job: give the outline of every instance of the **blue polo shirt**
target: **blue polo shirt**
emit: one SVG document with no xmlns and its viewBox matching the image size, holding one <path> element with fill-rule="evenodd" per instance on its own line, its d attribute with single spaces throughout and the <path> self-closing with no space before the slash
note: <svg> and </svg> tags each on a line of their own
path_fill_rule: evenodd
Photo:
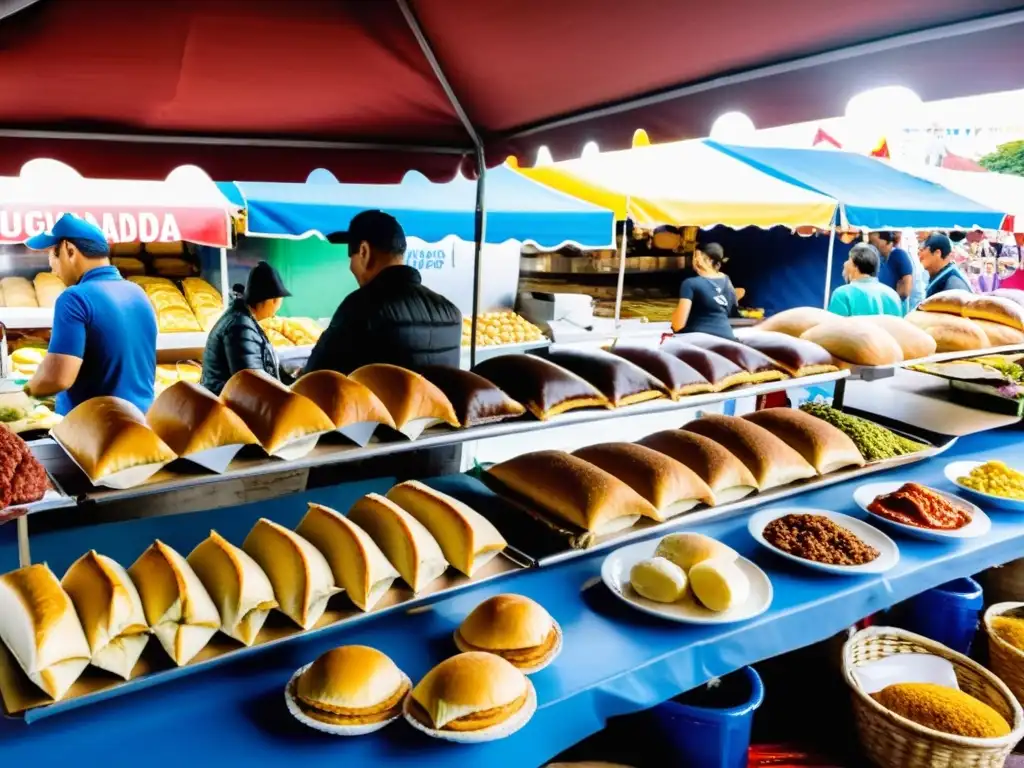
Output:
<svg viewBox="0 0 1024 768">
<path fill-rule="evenodd" d="M 900 280 L 904 277 L 913 275 L 913 263 L 908 252 L 901 248 L 893 248 L 887 258 L 883 257 L 880 261 L 878 276 L 879 282 L 895 290 Z"/>
<path fill-rule="evenodd" d="M 83 363 L 75 382 L 68 391 L 57 394 L 56 411 L 63 416 L 82 402 L 97 396 L 115 396 L 131 402 L 145 413 L 154 400 L 157 324 L 155 313 L 144 291 L 137 285 L 123 279 L 114 266 L 103 266 L 87 271 L 75 286 L 70 287 L 59 296 L 55 304 L 53 326 L 48 352 L 81 358 Z"/>
</svg>

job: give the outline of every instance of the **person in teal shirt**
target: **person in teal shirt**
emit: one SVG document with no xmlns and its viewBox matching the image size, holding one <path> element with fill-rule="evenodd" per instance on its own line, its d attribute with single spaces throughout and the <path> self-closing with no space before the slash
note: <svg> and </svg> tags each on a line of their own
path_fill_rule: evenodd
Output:
<svg viewBox="0 0 1024 768">
<path fill-rule="evenodd" d="M 827 310 L 841 316 L 890 315 L 903 316 L 903 303 L 898 293 L 892 288 L 880 282 L 877 276 L 879 271 L 880 257 L 875 247 L 867 243 L 859 243 L 851 249 L 848 260 L 844 263 L 843 275 L 848 284 L 834 290 Z"/>
</svg>

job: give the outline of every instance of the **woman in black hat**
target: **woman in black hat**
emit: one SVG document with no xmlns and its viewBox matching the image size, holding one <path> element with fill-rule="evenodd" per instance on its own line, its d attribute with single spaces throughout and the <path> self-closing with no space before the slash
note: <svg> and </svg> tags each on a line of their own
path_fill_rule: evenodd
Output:
<svg viewBox="0 0 1024 768">
<path fill-rule="evenodd" d="M 261 261 L 251 271 L 242 296 L 241 285 L 235 285 L 235 297 L 231 305 L 210 332 L 203 356 L 202 385 L 218 396 L 230 377 L 240 370 L 261 370 L 280 380 L 280 373 L 277 355 L 258 321 L 272 317 L 279 311 L 283 298 L 291 295 L 284 285 L 278 272 L 267 262 Z"/>
</svg>

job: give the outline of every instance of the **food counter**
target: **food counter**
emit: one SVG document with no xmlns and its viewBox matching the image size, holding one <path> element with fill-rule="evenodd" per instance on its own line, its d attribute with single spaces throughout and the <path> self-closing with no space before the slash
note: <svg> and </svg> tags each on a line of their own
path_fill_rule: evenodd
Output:
<svg viewBox="0 0 1024 768">
<path fill-rule="evenodd" d="M 187 680 L 32 723 L 0 721 L 0 753 L 12 762 L 58 762 L 102 759 L 112 765 L 126 765 L 175 734 L 187 734 L 188 750 L 203 761 L 273 766 L 301 759 L 342 761 L 348 764 L 447 765 L 468 760 L 494 766 L 539 765 L 601 727 L 609 717 L 640 710 L 744 665 L 830 637 L 865 615 L 938 584 L 1015 558 L 1024 542 L 1024 524 L 1017 513 L 989 509 L 993 527 L 986 536 L 949 547 L 899 536 L 901 562 L 884 577 L 837 577 L 793 567 L 753 544 L 743 519 L 699 526 L 699 530 L 724 541 L 765 569 L 776 588 L 771 610 L 744 624 L 711 627 L 681 626 L 648 618 L 616 601 L 600 581 L 601 555 L 512 576 L 438 602 L 429 609 L 380 617 L 346 630 L 286 646 Z M 530 723 L 519 733 L 503 741 L 473 746 L 447 744 L 422 737 L 400 721 L 377 734 L 356 738 L 331 738 L 302 727 L 288 716 L 281 691 L 294 670 L 338 643 L 363 643 L 384 651 L 414 680 L 454 650 L 450 633 L 483 598 L 501 592 L 517 592 L 539 600 L 562 626 L 566 650 L 551 667 L 533 677 L 541 705 Z M 271 507 L 268 503 L 211 512 L 198 517 L 139 520 L 91 529 L 92 543 L 119 558 L 131 557 L 157 536 L 174 544 L 186 536 L 184 520 L 233 532 Z M 949 460 L 1003 457 L 1016 449 L 1018 436 L 1008 431 L 965 437 L 944 456 L 891 473 L 894 480 L 912 480 L 947 489 L 941 470 Z M 59 570 L 82 552 L 81 531 L 62 531 L 38 536 L 36 553 Z M 863 517 L 850 499 L 856 482 L 802 495 L 796 503 Z M 336 487 L 296 497 L 296 504 L 309 498 L 343 506 L 344 490 Z M 2 562 L 14 563 L 13 543 L 8 539 L 0 547 Z M 111 734 L 118 734 L 118 750 L 110 751 Z"/>
</svg>

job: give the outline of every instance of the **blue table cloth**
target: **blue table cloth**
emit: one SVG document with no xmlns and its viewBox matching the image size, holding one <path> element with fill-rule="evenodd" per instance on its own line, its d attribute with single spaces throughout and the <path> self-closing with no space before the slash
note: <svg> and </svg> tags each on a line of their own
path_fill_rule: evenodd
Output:
<svg viewBox="0 0 1024 768">
<path fill-rule="evenodd" d="M 372 619 L 324 637 L 306 639 L 186 679 L 29 724 L 13 721 L 0 722 L 0 760 L 6 765 L 102 764 L 108 766 L 163 765 L 182 758 L 192 765 L 288 766 L 314 760 L 340 765 L 452 766 L 457 761 L 486 766 L 537 766 L 602 727 L 609 717 L 642 710 L 731 670 L 831 637 L 862 617 L 936 585 L 1024 555 L 1024 515 L 991 509 L 992 531 L 984 538 L 947 545 L 894 536 L 902 551 L 899 565 L 883 577 L 843 577 L 819 573 L 783 560 L 759 548 L 746 532 L 746 516 L 696 528 L 729 544 L 761 565 L 771 577 L 776 594 L 770 612 L 747 623 L 714 627 L 694 627 L 665 622 L 638 613 L 614 599 L 598 578 L 603 554 L 549 568 L 522 572 L 425 607 Z M 471 746 L 450 745 L 429 739 L 399 721 L 375 735 L 351 739 L 328 737 L 293 722 L 284 706 L 283 687 L 295 669 L 334 645 L 361 642 L 386 652 L 415 681 L 440 660 L 456 652 L 450 636 L 463 617 L 484 598 L 503 592 L 518 592 L 542 602 L 564 629 L 564 651 L 552 666 L 534 676 L 540 709 L 524 730 L 502 742 Z M 243 507 L 34 536 L 35 559 L 49 558 L 57 570 L 116 527 L 139 532 L 119 536 L 132 557 L 154 537 L 194 541 L 213 523 L 231 538 L 248 529 L 253 516 L 270 510 L 284 523 L 301 514 L 305 497 L 315 497 L 339 507 L 376 484 L 369 482 Z M 946 455 L 881 476 L 949 488 L 941 469 L 952 459 L 1008 458 L 1020 445 L 1020 433 L 1003 432 L 964 438 Z M 831 509 L 862 516 L 852 499 L 853 481 L 772 505 Z M 9 544 L 2 546 L 0 557 L 10 558 Z"/>
</svg>

